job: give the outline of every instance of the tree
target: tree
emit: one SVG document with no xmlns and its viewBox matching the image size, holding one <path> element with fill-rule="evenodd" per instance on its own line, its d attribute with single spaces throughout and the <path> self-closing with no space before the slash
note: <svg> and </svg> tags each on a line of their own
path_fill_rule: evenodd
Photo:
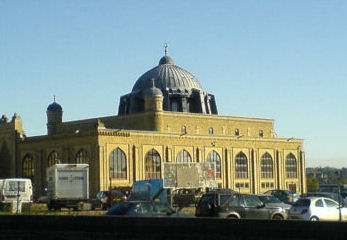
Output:
<svg viewBox="0 0 347 240">
<path fill-rule="evenodd" d="M 307 188 L 308 192 L 313 192 L 318 190 L 319 188 L 319 184 L 316 179 L 312 178 L 308 178 L 307 181 Z"/>
</svg>

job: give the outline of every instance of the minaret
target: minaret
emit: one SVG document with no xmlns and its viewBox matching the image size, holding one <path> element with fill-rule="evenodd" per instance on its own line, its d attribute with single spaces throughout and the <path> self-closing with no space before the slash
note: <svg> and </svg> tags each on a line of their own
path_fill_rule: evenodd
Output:
<svg viewBox="0 0 347 240">
<path fill-rule="evenodd" d="M 54 95 L 54 102 L 47 107 L 47 129 L 48 135 L 53 135 L 57 133 L 57 125 L 61 124 L 62 123 L 62 119 L 63 111 L 61 106 L 57 103 L 56 102 L 56 98 Z"/>
</svg>

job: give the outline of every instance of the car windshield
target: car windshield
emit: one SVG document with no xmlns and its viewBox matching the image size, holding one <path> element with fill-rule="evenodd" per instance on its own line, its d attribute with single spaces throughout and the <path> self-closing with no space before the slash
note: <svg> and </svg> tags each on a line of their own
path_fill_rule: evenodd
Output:
<svg viewBox="0 0 347 240">
<path fill-rule="evenodd" d="M 300 199 L 294 203 L 293 206 L 298 207 L 306 207 L 310 206 L 311 200 L 309 199 Z"/>
<path fill-rule="evenodd" d="M 7 191 L 24 192 L 25 192 L 25 182 L 23 181 L 9 181 L 8 183 L 7 181 L 6 189 Z"/>
<path fill-rule="evenodd" d="M 273 196 L 269 195 L 270 196 L 259 196 L 259 198 L 262 202 L 267 203 L 281 203 L 281 201 L 277 198 Z"/>
</svg>

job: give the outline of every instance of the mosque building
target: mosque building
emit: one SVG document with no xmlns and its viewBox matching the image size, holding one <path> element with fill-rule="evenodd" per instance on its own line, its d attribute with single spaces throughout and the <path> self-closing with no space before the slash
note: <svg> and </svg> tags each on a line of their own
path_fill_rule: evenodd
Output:
<svg viewBox="0 0 347 240">
<path fill-rule="evenodd" d="M 121 96 L 117 115 L 63 122 L 63 108 L 55 101 L 47 107 L 47 135 L 27 137 L 22 127 L 21 117 L 16 113 L 10 120 L 4 114 L 0 121 L 0 178 L 15 177 L 27 177 L 32 179 L 36 198 L 43 194 L 46 187 L 46 168 L 56 163 L 88 163 L 90 167 L 89 184 L 91 197 L 99 191 L 119 187 L 130 187 L 136 180 L 163 178 L 163 162 L 214 162 L 216 166 L 215 176 L 219 187 L 236 189 L 244 193 L 262 193 L 271 189 L 289 189 L 301 193 L 306 192 L 305 159 L 303 148 L 303 140 L 292 138 L 276 138 L 273 119 L 266 119 L 224 116 L 218 115 L 216 100 L 214 95 L 204 90 L 201 84 L 191 73 L 176 65 L 172 58 L 166 54 L 160 60 L 158 65 L 143 74 L 135 83 L 130 93 Z"/>
</svg>

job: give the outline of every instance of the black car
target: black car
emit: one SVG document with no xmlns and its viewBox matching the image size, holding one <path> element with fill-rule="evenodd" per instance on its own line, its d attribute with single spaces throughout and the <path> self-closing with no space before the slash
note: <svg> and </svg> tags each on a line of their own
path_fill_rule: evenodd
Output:
<svg viewBox="0 0 347 240">
<path fill-rule="evenodd" d="M 192 215 L 184 214 L 175 212 L 168 204 L 163 202 L 147 201 L 130 201 L 126 202 L 123 202 L 116 205 L 109 210 L 106 215 L 112 216 L 135 217 L 193 217 Z"/>
<path fill-rule="evenodd" d="M 280 200 L 281 201 L 287 204 L 292 204 L 298 200 L 300 196 L 299 195 L 298 193 L 288 190 L 271 190 L 267 191 L 263 194 L 269 194 L 274 196 Z"/>
<path fill-rule="evenodd" d="M 265 206 L 256 196 L 244 194 L 234 193 L 214 192 L 210 192 L 203 195 L 198 203 L 196 207 L 196 216 L 201 217 L 215 217 L 235 219 L 241 219 L 245 218 L 250 219 L 268 219 L 281 220 L 287 218 L 287 213 L 283 208 L 279 207 L 271 207 Z"/>
</svg>

